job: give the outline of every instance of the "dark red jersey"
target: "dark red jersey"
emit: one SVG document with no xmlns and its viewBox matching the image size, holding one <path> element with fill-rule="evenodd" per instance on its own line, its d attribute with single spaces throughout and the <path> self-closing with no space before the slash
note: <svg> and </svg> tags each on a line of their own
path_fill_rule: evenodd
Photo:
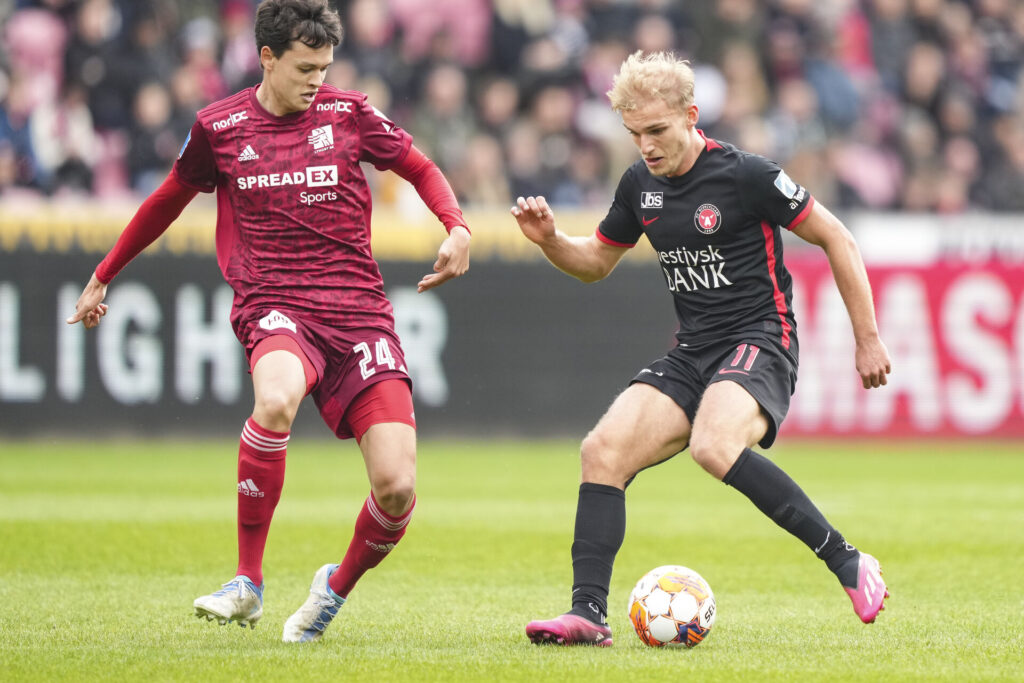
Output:
<svg viewBox="0 0 1024 683">
<path fill-rule="evenodd" d="M 690 170 L 679 177 L 654 177 L 640 160 L 623 174 L 610 209 L 596 235 L 608 244 L 631 247 L 645 234 L 654 248 L 674 301 L 679 323 L 678 341 L 685 344 L 711 341 L 732 333 L 759 332 L 777 339 L 781 347 L 796 356 L 796 325 L 792 309 L 792 280 L 784 264 L 780 226 L 791 229 L 810 213 L 814 200 L 806 190 L 792 181 L 775 162 L 710 139 Z"/>
<path fill-rule="evenodd" d="M 307 111 L 281 116 L 270 115 L 257 101 L 255 86 L 201 109 L 172 171 L 181 184 L 206 193 L 216 190 L 218 209 L 216 241 L 219 266 L 235 293 L 235 317 L 241 309 L 284 309 L 301 312 L 329 326 L 393 328 L 393 316 L 370 245 L 371 194 L 359 162 L 368 162 L 385 171 L 403 160 L 412 143 L 411 136 L 366 102 L 366 94 L 323 85 Z"/>
</svg>

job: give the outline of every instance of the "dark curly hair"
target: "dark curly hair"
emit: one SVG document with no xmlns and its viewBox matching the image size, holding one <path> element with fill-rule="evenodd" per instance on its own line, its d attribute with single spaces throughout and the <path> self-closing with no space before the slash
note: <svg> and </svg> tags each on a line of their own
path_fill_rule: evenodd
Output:
<svg viewBox="0 0 1024 683">
<path fill-rule="evenodd" d="M 297 40 L 311 48 L 317 49 L 329 44 L 336 46 L 340 43 L 343 35 L 343 28 L 337 11 L 329 7 L 327 0 L 263 0 L 256 9 L 255 34 L 257 50 L 261 50 L 264 45 L 268 47 L 278 59 L 290 46 L 292 42 Z"/>
</svg>

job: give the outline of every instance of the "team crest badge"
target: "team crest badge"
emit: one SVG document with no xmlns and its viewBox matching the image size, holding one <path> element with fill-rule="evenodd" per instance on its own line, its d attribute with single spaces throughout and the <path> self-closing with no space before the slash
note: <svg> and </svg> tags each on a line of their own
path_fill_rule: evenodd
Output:
<svg viewBox="0 0 1024 683">
<path fill-rule="evenodd" d="M 719 210 L 714 204 L 703 204 L 695 211 L 694 220 L 695 225 L 700 232 L 707 235 L 712 234 L 718 230 L 721 224 L 721 215 Z"/>
</svg>

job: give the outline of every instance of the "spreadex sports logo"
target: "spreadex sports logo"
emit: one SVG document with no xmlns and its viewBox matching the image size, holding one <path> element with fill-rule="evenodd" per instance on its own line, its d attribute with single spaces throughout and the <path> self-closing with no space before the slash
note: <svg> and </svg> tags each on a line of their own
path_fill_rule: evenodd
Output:
<svg viewBox="0 0 1024 683">
<path fill-rule="evenodd" d="M 262 174 L 249 176 L 241 176 L 236 179 L 239 189 L 244 190 L 279 187 L 291 185 L 303 185 L 310 188 L 321 187 L 333 187 L 337 185 L 339 180 L 337 164 L 326 166 L 311 166 L 299 171 L 279 173 Z M 300 202 L 307 205 L 318 202 L 338 200 L 338 195 L 332 189 L 324 192 L 314 193 L 300 192 Z"/>
</svg>

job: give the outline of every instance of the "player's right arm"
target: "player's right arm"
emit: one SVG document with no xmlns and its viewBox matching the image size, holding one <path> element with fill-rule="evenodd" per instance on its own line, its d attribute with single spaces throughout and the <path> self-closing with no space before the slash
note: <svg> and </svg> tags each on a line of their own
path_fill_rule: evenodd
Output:
<svg viewBox="0 0 1024 683">
<path fill-rule="evenodd" d="M 68 325 L 82 321 L 86 328 L 96 327 L 107 310 L 107 305 L 102 303 L 109 283 L 124 266 L 160 236 L 178 216 L 198 192 L 181 184 L 172 171 L 162 185 L 144 201 L 111 250 L 95 270 L 77 302 L 74 314 L 67 318 Z"/>
<path fill-rule="evenodd" d="M 560 270 L 584 282 L 594 282 L 602 279 L 612 272 L 629 248 L 610 245 L 602 241 L 594 234 L 588 237 L 570 236 L 555 228 L 554 215 L 543 196 L 525 198 L 520 196 L 511 211 L 524 235 L 531 241 L 538 245 L 549 261 Z"/>
<path fill-rule="evenodd" d="M 193 126 L 180 152 L 174 167 L 163 183 L 144 201 L 111 250 L 97 267 L 77 302 L 74 314 L 65 320 L 69 325 L 82 321 L 86 328 L 96 327 L 107 311 L 107 305 L 102 303 L 109 283 L 123 267 L 166 231 L 199 191 L 210 192 L 215 188 L 216 169 L 211 148 L 201 124 L 197 121 Z"/>
</svg>

